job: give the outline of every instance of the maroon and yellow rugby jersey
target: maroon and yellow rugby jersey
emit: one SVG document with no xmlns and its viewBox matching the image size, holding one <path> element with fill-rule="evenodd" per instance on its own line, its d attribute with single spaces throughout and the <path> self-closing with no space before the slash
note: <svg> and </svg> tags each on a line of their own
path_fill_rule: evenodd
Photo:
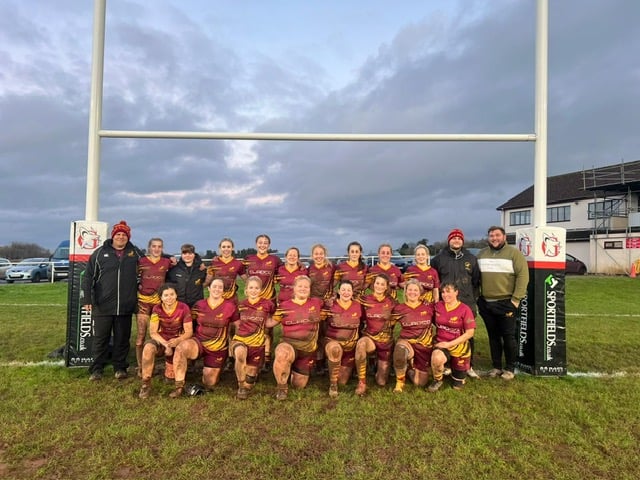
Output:
<svg viewBox="0 0 640 480">
<path fill-rule="evenodd" d="M 354 298 L 357 298 L 363 294 L 367 286 L 367 274 L 368 270 L 366 266 L 359 264 L 353 267 L 349 262 L 345 261 L 337 265 L 334 274 L 334 281 L 336 284 L 343 280 L 348 280 L 353 283 Z"/>
<path fill-rule="evenodd" d="M 235 298 L 238 289 L 237 278 L 245 273 L 245 265 L 240 259 L 232 258 L 226 261 L 221 257 L 215 257 L 212 261 L 207 270 L 207 275 L 210 275 L 216 278 L 222 279 L 224 286 L 223 298 L 227 299 L 231 299 Z"/>
<path fill-rule="evenodd" d="M 353 349 L 359 337 L 359 330 L 362 323 L 363 315 L 364 314 L 362 305 L 356 301 L 352 301 L 350 305 L 345 308 L 337 299 L 333 304 L 330 309 L 326 310 L 326 327 L 325 338 L 337 341 L 347 350 Z"/>
<path fill-rule="evenodd" d="M 171 259 L 166 257 L 161 257 L 154 261 L 148 256 L 143 256 L 138 262 L 138 271 L 139 281 L 138 290 L 139 296 L 146 296 L 158 298 L 158 289 L 166 280 L 167 273 L 171 267 Z"/>
<path fill-rule="evenodd" d="M 404 282 L 404 278 L 400 268 L 393 264 L 390 264 L 385 267 L 378 263 L 374 267 L 369 268 L 367 276 L 367 282 L 370 286 L 373 285 L 374 280 L 377 275 L 383 273 L 389 278 L 389 286 L 391 295 L 394 299 L 397 298 L 397 289 L 400 283 Z"/>
<path fill-rule="evenodd" d="M 245 269 L 245 273 L 249 276 L 256 276 L 260 278 L 262 282 L 262 287 L 260 295 L 263 298 L 271 300 L 275 299 L 275 275 L 278 268 L 282 265 L 282 261 L 277 256 L 269 254 L 264 257 L 261 257 L 257 254 L 251 254 L 246 256 L 243 262 Z"/>
<path fill-rule="evenodd" d="M 393 311 L 394 320 L 401 325 L 399 338 L 407 340 L 410 343 L 415 343 L 420 344 L 426 347 L 431 347 L 433 340 L 433 327 L 434 309 L 433 304 L 427 304 L 420 302 L 416 306 L 412 306 L 405 303 L 396 305 Z"/>
<path fill-rule="evenodd" d="M 323 318 L 322 307 L 323 303 L 320 299 L 314 298 L 308 298 L 302 305 L 293 300 L 284 301 L 275 312 L 273 319 L 282 325 L 282 341 L 289 343 L 296 349 L 305 352 L 311 353 L 317 349 L 317 345 L 319 330 L 319 325 Z"/>
<path fill-rule="evenodd" d="M 380 300 L 373 294 L 369 294 L 362 298 L 361 302 L 364 308 L 365 313 L 364 318 L 364 328 L 363 333 L 369 336 L 376 341 L 383 343 L 388 343 L 393 341 L 393 333 L 394 321 L 392 313 L 397 301 L 389 296 L 385 296 Z"/>
<path fill-rule="evenodd" d="M 404 273 L 404 280 L 407 281 L 413 278 L 418 280 L 423 288 L 424 292 L 420 299 L 422 301 L 433 303 L 433 288 L 440 288 L 440 281 L 438 273 L 435 269 L 430 266 L 423 267 L 418 265 L 410 265 Z"/>
<path fill-rule="evenodd" d="M 192 310 L 192 317 L 197 322 L 195 335 L 201 342 L 204 347 L 211 351 L 216 351 L 226 349 L 228 345 L 228 334 L 229 324 L 238 319 L 238 312 L 237 307 L 233 301 L 229 300 L 223 300 L 220 304 L 213 308 L 209 306 L 208 299 L 202 299 L 195 304 Z"/>
<path fill-rule="evenodd" d="M 436 342 L 447 342 L 459 337 L 465 332 L 470 329 L 475 329 L 476 325 L 475 318 L 470 308 L 465 304 L 460 302 L 453 308 L 449 310 L 443 300 L 435 303 Z"/>
<path fill-rule="evenodd" d="M 280 288 L 278 294 L 278 304 L 280 304 L 284 301 L 289 300 L 293 297 L 293 285 L 297 277 L 307 275 L 307 270 L 303 267 L 297 267 L 292 271 L 288 269 L 286 265 L 281 265 L 278 269 L 275 278 L 276 283 L 279 284 Z"/>
<path fill-rule="evenodd" d="M 184 331 L 184 324 L 188 323 L 192 323 L 192 318 L 190 309 L 185 303 L 177 302 L 173 310 L 167 312 L 162 304 L 154 305 L 150 318 L 150 323 L 158 323 L 158 332 L 163 339 L 168 340 L 180 336 Z"/>
<path fill-rule="evenodd" d="M 312 282 L 310 296 L 323 299 L 325 300 L 331 297 L 333 293 L 333 289 L 335 266 L 329 262 L 325 262 L 323 266 L 319 267 L 312 263 L 308 269 L 308 275 Z"/>
<path fill-rule="evenodd" d="M 240 341 L 249 346 L 254 346 L 258 347 L 264 345 L 266 340 L 265 325 L 268 318 L 272 316 L 275 310 L 275 304 L 270 300 L 259 298 L 254 304 L 248 299 L 244 299 L 238 304 L 239 320 L 236 324 L 236 332 L 233 339 Z"/>
</svg>

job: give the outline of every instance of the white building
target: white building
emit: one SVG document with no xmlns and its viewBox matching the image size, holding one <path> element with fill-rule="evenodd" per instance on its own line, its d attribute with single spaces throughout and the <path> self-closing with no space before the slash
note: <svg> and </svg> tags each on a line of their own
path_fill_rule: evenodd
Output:
<svg viewBox="0 0 640 480">
<path fill-rule="evenodd" d="M 640 215 L 639 211 L 640 179 L 640 160 L 631 162 L 586 170 L 551 177 L 547 178 L 547 224 L 565 228 L 567 233 L 567 252 L 583 261 L 591 273 L 618 274 L 628 274 L 632 263 L 640 257 Z M 532 185 L 497 208 L 501 213 L 501 223 L 507 233 L 509 243 L 514 243 L 516 229 L 532 226 L 534 193 Z"/>
</svg>

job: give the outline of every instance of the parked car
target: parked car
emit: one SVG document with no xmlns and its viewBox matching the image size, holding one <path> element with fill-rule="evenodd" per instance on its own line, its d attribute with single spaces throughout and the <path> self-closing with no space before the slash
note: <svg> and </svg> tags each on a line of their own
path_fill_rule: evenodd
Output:
<svg viewBox="0 0 640 480">
<path fill-rule="evenodd" d="M 5 277 L 6 271 L 13 265 L 10 260 L 9 260 L 5 258 L 0 258 L 0 279 L 4 279 Z"/>
<path fill-rule="evenodd" d="M 581 261 L 572 255 L 566 253 L 566 259 L 565 274 L 572 274 L 583 275 L 587 273 L 587 268 L 585 264 Z"/>
<path fill-rule="evenodd" d="M 49 259 L 49 264 L 47 268 L 47 279 L 51 280 L 53 272 L 53 281 L 68 278 L 69 274 L 69 254 L 70 244 L 69 240 L 63 240 L 58 246 L 53 254 Z"/>
<path fill-rule="evenodd" d="M 32 282 L 37 283 L 41 281 L 41 279 L 47 278 L 47 269 L 49 262 L 47 258 L 26 258 L 6 271 L 6 283 L 12 283 L 18 280 L 29 280 Z"/>
</svg>

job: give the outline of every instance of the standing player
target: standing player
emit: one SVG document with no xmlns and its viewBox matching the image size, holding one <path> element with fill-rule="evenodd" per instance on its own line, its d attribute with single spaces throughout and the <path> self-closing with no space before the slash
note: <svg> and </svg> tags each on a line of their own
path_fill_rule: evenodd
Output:
<svg viewBox="0 0 640 480">
<path fill-rule="evenodd" d="M 308 275 L 312 281 L 311 292 L 311 297 L 319 298 L 325 301 L 329 300 L 333 294 L 333 280 L 335 267 L 327 258 L 327 250 L 325 246 L 321 244 L 314 244 L 311 250 L 312 262 L 308 269 Z"/>
<path fill-rule="evenodd" d="M 197 301 L 192 310 L 193 319 L 196 323 L 195 334 L 192 338 L 183 341 L 175 349 L 174 357 L 175 379 L 175 389 L 170 393 L 170 397 L 177 398 L 183 394 L 188 360 L 195 360 L 202 357 L 204 365 L 202 379 L 205 388 L 212 389 L 218 382 L 220 373 L 228 355 L 228 336 L 229 324 L 236 321 L 238 317 L 237 307 L 234 302 L 223 298 L 224 284 L 221 279 L 214 279 L 209 287 L 209 298 Z"/>
<path fill-rule="evenodd" d="M 392 248 L 390 244 L 381 244 L 378 249 L 378 264 L 368 269 L 368 284 L 372 284 L 372 280 L 377 274 L 384 273 L 389 279 L 390 296 L 395 299 L 397 298 L 397 289 L 404 281 L 403 275 L 399 267 L 391 263 L 392 252 Z"/>
<path fill-rule="evenodd" d="M 411 279 L 406 282 L 404 290 L 405 303 L 396 305 L 393 311 L 394 318 L 401 326 L 400 334 L 395 346 L 393 357 L 396 382 L 394 392 L 399 393 L 403 392 L 406 376 L 417 386 L 425 386 L 428 381 L 431 363 L 433 332 L 433 321 L 434 311 L 433 304 L 425 304 L 420 299 L 423 292 L 420 282 L 416 279 Z M 408 366 L 412 367 L 407 372 Z"/>
<path fill-rule="evenodd" d="M 266 336 L 266 322 L 274 313 L 275 307 L 272 301 L 259 297 L 263 285 L 259 277 L 251 276 L 246 280 L 245 291 L 246 298 L 238 304 L 239 319 L 236 323 L 236 332 L 230 343 L 230 355 L 235 358 L 235 371 L 238 383 L 237 399 L 243 400 L 247 398 L 256 381 L 259 369 L 264 359 Z"/>
<path fill-rule="evenodd" d="M 338 284 L 341 280 L 348 280 L 352 282 L 354 291 L 354 298 L 357 299 L 363 295 L 367 288 L 367 276 L 368 270 L 362 256 L 362 245 L 356 241 L 349 243 L 347 250 L 348 256 L 348 260 L 337 265 L 334 275 L 334 284 Z"/>
<path fill-rule="evenodd" d="M 172 266 L 172 260 L 163 255 L 163 241 L 159 238 L 151 238 L 148 243 L 148 253 L 139 259 L 138 264 L 138 308 L 136 316 L 137 325 L 136 346 L 137 371 L 139 377 L 142 378 L 142 360 L 143 346 L 145 341 L 150 315 L 153 308 L 161 302 L 158 290 L 164 283 L 168 272 Z"/>
<path fill-rule="evenodd" d="M 442 300 L 435 305 L 436 336 L 431 359 L 434 381 L 428 386 L 428 391 L 435 392 L 442 387 L 445 364 L 450 361 L 452 371 L 451 376 L 454 389 L 461 390 L 464 386 L 466 374 L 470 366 L 471 350 L 468 340 L 473 337 L 476 328 L 475 317 L 469 307 L 458 300 L 458 287 L 454 284 L 446 283 L 442 285 Z"/>
<path fill-rule="evenodd" d="M 325 350 L 329 371 L 329 396 L 335 399 L 338 395 L 338 385 L 345 385 L 352 373 L 355 362 L 355 348 L 358 340 L 363 314 L 363 310 L 361 304 L 353 300 L 353 284 L 348 280 L 343 280 L 338 286 L 338 297 L 328 309 L 325 322 L 326 331 L 324 340 Z"/>
<path fill-rule="evenodd" d="M 375 279 L 373 285 L 373 293 L 363 297 L 361 301 L 365 311 L 364 322 L 364 327 L 361 338 L 357 341 L 355 356 L 355 361 L 358 377 L 358 385 L 355 391 L 356 395 L 363 396 L 367 390 L 366 379 L 367 357 L 375 352 L 377 360 L 376 366 L 377 368 L 375 377 L 377 385 L 382 386 L 386 385 L 390 371 L 390 361 L 393 348 L 393 331 L 394 323 L 392 313 L 396 303 L 389 293 L 389 281 L 385 274 L 379 274 Z"/>
<path fill-rule="evenodd" d="M 290 247 L 285 254 L 285 263 L 278 268 L 275 278 L 276 282 L 279 286 L 277 301 L 279 306 L 284 301 L 292 299 L 293 294 L 293 285 L 297 277 L 307 275 L 307 269 L 301 265 L 299 260 L 300 256 L 299 249 L 295 247 Z"/>
<path fill-rule="evenodd" d="M 314 244 L 311 249 L 312 262 L 308 269 L 308 275 L 312 281 L 311 290 L 311 296 L 322 300 L 326 303 L 331 304 L 333 300 L 333 283 L 335 267 L 327 258 L 327 250 L 325 246 L 321 244 Z M 320 375 L 324 374 L 326 365 L 324 351 L 324 349 L 320 348 L 317 351 L 316 373 Z M 324 335 L 326 326 L 326 322 L 321 324 L 321 339 Z"/>
<path fill-rule="evenodd" d="M 213 258 L 211 264 L 207 270 L 207 275 L 203 286 L 208 287 L 214 278 L 222 278 L 224 285 L 224 289 L 223 298 L 238 303 L 237 293 L 238 287 L 237 282 L 237 278 L 245 274 L 245 267 L 242 261 L 233 257 L 234 242 L 229 238 L 223 238 L 220 242 L 218 255 Z"/>
<path fill-rule="evenodd" d="M 245 266 L 245 278 L 251 276 L 256 276 L 260 278 L 262 282 L 262 288 L 260 294 L 261 298 L 276 302 L 275 277 L 277 270 L 282 264 L 281 260 L 275 255 L 269 254 L 271 240 L 269 236 L 265 234 L 261 234 L 256 237 L 256 246 L 257 254 L 251 254 L 246 256 L 243 262 Z M 267 341 L 265 345 L 265 362 L 263 367 L 263 371 L 268 371 L 270 366 L 271 358 L 271 348 L 273 341 L 273 334 L 270 327 L 267 331 Z"/>
<path fill-rule="evenodd" d="M 303 388 L 307 385 L 312 367 L 315 361 L 315 355 L 318 343 L 319 325 L 322 320 L 322 303 L 320 299 L 310 297 L 311 280 L 306 276 L 298 276 L 294 283 L 294 297 L 290 300 L 284 301 L 279 307 L 272 318 L 266 322 L 268 326 L 282 325 L 282 338 L 275 351 L 273 371 L 277 384 L 277 390 L 276 399 L 281 400 L 286 400 L 288 393 L 288 382 L 290 378 L 293 388 Z"/>
<path fill-rule="evenodd" d="M 429 264 L 430 255 L 429 250 L 425 245 L 420 244 L 416 246 L 414 252 L 415 260 L 415 264 L 408 267 L 404 275 L 405 280 L 414 279 L 418 280 L 423 290 L 421 301 L 428 303 L 436 303 L 439 299 L 439 295 L 440 279 L 437 270 L 431 267 Z"/>
<path fill-rule="evenodd" d="M 143 352 L 141 368 L 142 385 L 139 394 L 139 398 L 148 398 L 151 391 L 151 381 L 156 357 L 165 357 L 165 379 L 174 379 L 173 358 L 174 348 L 181 342 L 192 336 L 192 321 L 190 309 L 187 305 L 177 300 L 177 293 L 173 284 L 163 284 L 158 291 L 161 303 L 153 307 L 150 319 L 150 338 L 145 344 Z"/>
</svg>

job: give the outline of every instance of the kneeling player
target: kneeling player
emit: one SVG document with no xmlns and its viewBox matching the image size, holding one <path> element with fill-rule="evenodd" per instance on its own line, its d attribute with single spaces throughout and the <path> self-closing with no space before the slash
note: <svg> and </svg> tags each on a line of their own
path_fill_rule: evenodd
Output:
<svg viewBox="0 0 640 480">
<path fill-rule="evenodd" d="M 156 357 L 165 357 L 165 379 L 173 379 L 174 374 L 173 363 L 174 348 L 182 342 L 192 336 L 192 320 L 189 307 L 184 303 L 177 301 L 177 292 L 174 284 L 164 284 L 159 288 L 158 293 L 161 303 L 153 307 L 150 319 L 150 338 L 144 345 L 140 370 L 142 379 L 142 384 L 139 394 L 139 398 L 148 398 L 151 391 L 151 381 Z"/>
<path fill-rule="evenodd" d="M 328 311 L 325 323 L 326 327 L 325 340 L 325 350 L 329 371 L 330 384 L 329 389 L 329 396 L 335 399 L 338 395 L 338 384 L 345 385 L 352 373 L 355 362 L 355 349 L 359 334 L 359 328 L 362 320 L 363 312 L 361 304 L 353 300 L 353 284 L 348 280 L 342 280 L 338 287 L 338 297 Z"/>
<path fill-rule="evenodd" d="M 390 372 L 390 362 L 393 350 L 393 333 L 394 321 L 392 312 L 397 302 L 390 296 L 389 279 L 385 274 L 378 274 L 373 283 L 373 293 L 365 296 L 361 301 L 364 308 L 364 328 L 356 346 L 355 362 L 359 380 L 355 392 L 359 396 L 363 396 L 367 391 L 366 379 L 367 357 L 374 354 L 376 358 L 376 373 L 375 377 L 376 383 L 380 386 L 386 385 Z"/>
<path fill-rule="evenodd" d="M 429 392 L 436 392 L 442 385 L 445 364 L 449 359 L 452 371 L 453 388 L 458 390 L 462 389 L 465 382 L 466 373 L 470 367 L 471 352 L 469 340 L 473 337 L 476 325 L 473 313 L 469 307 L 458 300 L 458 287 L 452 283 L 444 283 L 441 290 L 442 300 L 437 303 L 435 307 L 436 340 L 431 360 L 434 380 L 428 387 Z"/>
<path fill-rule="evenodd" d="M 311 281 L 308 276 L 300 276 L 295 279 L 293 286 L 293 299 L 282 302 L 272 318 L 267 321 L 267 326 L 271 327 L 280 323 L 282 327 L 282 338 L 275 350 L 275 358 L 273 366 L 273 371 L 277 384 L 277 400 L 286 400 L 288 393 L 288 382 L 291 377 L 291 384 L 296 388 L 303 388 L 307 385 L 310 373 L 315 363 L 320 321 L 322 321 L 322 301 L 317 298 L 310 298 Z"/>
<path fill-rule="evenodd" d="M 195 336 L 182 342 L 176 347 L 174 355 L 175 379 L 175 390 L 170 393 L 170 397 L 175 398 L 179 397 L 183 394 L 188 360 L 195 360 L 202 357 L 204 361 L 202 378 L 205 388 L 210 389 L 217 384 L 220 374 L 228 355 L 228 338 L 229 324 L 237 320 L 238 316 L 237 307 L 234 302 L 223 298 L 224 286 L 223 280 L 216 277 L 209 286 L 209 298 L 197 301 L 192 310 L 193 318 L 196 322 Z"/>
<path fill-rule="evenodd" d="M 426 304 L 421 301 L 423 290 L 419 280 L 414 278 L 407 281 L 404 288 L 404 294 L 405 302 L 396 306 L 393 311 L 393 315 L 401 327 L 400 333 L 394 349 L 393 357 L 396 380 L 395 393 L 402 393 L 406 376 L 417 386 L 425 386 L 428 382 L 432 351 L 434 309 L 432 304 Z"/>
<path fill-rule="evenodd" d="M 275 307 L 272 301 L 261 297 L 262 281 L 258 276 L 252 276 L 247 279 L 245 289 L 246 298 L 238 304 L 239 320 L 236 325 L 236 332 L 230 343 L 230 355 L 235 358 L 235 371 L 238 383 L 237 398 L 243 400 L 247 398 L 256 381 L 259 370 L 264 361 L 266 337 L 266 322 L 274 312 Z"/>
</svg>

